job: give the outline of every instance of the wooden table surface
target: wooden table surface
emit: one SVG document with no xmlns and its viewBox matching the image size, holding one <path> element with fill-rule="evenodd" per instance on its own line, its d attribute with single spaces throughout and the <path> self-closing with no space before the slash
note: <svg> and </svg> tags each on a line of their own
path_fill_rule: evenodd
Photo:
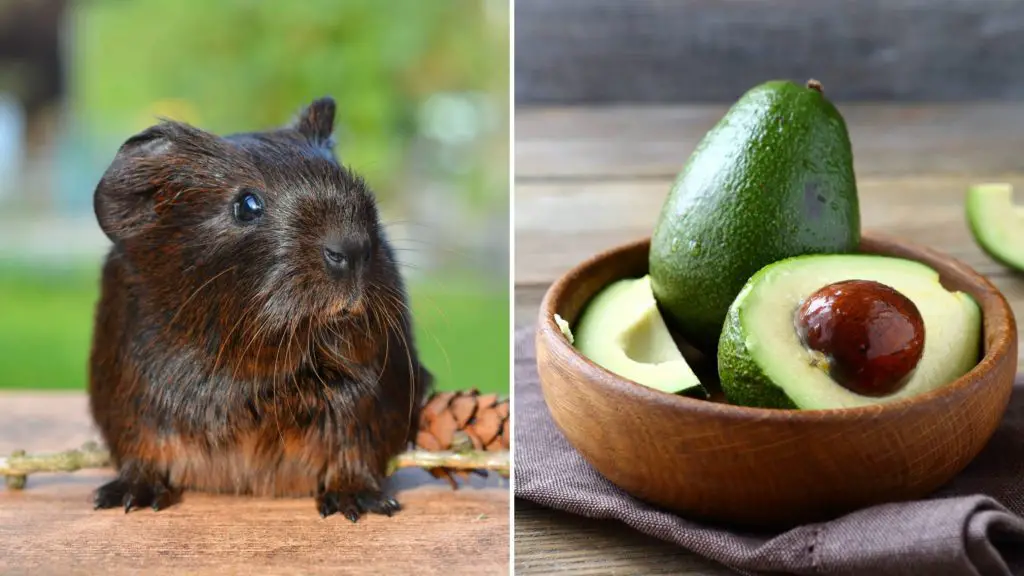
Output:
<svg viewBox="0 0 1024 576">
<path fill-rule="evenodd" d="M 515 173 L 515 326 L 533 325 L 543 292 L 558 275 L 592 254 L 650 234 L 673 179 L 703 135 L 725 113 L 724 105 L 662 107 L 534 108 L 516 110 Z M 1007 181 L 1024 191 L 1024 104 L 992 104 L 842 105 L 838 105 L 848 124 L 853 147 L 863 229 L 895 234 L 956 256 L 991 278 L 1009 299 L 1018 318 L 1024 310 L 1024 280 L 985 256 L 972 240 L 964 218 L 963 198 L 969 184 L 989 180 Z M 515 570 L 517 574 L 563 572 L 600 574 L 615 573 L 732 574 L 727 569 L 667 543 L 634 533 L 619 523 L 587 521 L 516 500 L 515 505 Z"/>
<path fill-rule="evenodd" d="M 393 484 L 404 509 L 395 517 L 366 516 L 355 525 L 340 516 L 320 519 L 311 499 L 274 500 L 186 493 L 181 503 L 157 513 L 147 509 L 125 514 L 119 510 L 93 511 L 89 493 L 114 474 L 109 469 L 65 474 L 31 475 L 24 491 L 9 491 L 0 480 L 0 574 L 100 574 L 111 576 L 126 574 L 471 574 L 504 575 L 509 574 L 510 501 L 507 481 L 496 477 L 475 481 L 456 491 L 420 470 L 401 470 L 395 475 Z M 75 448 L 96 437 L 86 411 L 86 397 L 80 393 L 0 393 L 0 454 L 16 450 L 51 451 Z"/>
</svg>

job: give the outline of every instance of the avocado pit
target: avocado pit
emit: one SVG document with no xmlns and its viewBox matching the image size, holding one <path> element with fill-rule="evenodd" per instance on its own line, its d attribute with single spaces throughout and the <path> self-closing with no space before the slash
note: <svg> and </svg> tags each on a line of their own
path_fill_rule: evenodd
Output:
<svg viewBox="0 0 1024 576">
<path fill-rule="evenodd" d="M 827 285 L 810 295 L 797 309 L 794 322 L 799 337 L 804 346 L 824 358 L 823 367 L 838 384 L 858 394 L 875 397 L 885 396 L 896 392 L 905 384 L 920 360 L 924 349 L 924 321 L 916 305 L 909 298 L 885 284 L 867 280 L 846 280 Z"/>
</svg>

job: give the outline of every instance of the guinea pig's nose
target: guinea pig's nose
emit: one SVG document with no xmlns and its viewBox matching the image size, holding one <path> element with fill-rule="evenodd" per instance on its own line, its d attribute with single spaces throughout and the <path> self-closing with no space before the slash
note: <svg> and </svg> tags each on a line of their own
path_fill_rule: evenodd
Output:
<svg viewBox="0 0 1024 576">
<path fill-rule="evenodd" d="M 369 242 L 352 239 L 337 240 L 325 242 L 322 250 L 327 269 L 334 275 L 344 275 L 350 273 L 356 268 L 364 264 L 369 256 Z"/>
</svg>

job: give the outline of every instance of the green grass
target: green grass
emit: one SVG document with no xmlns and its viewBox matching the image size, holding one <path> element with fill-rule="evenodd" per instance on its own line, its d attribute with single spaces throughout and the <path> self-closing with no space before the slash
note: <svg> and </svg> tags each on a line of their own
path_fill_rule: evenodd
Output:
<svg viewBox="0 0 1024 576">
<path fill-rule="evenodd" d="M 475 388 L 489 392 L 507 392 L 509 381 L 510 326 L 508 296 L 502 292 L 488 292 L 481 290 L 466 290 L 462 293 L 444 290 L 433 281 L 410 285 L 411 300 L 415 315 L 417 340 L 424 363 L 434 373 L 438 388 L 452 390 Z"/>
<path fill-rule="evenodd" d="M 0 265 L 0 388 L 84 388 L 86 381 L 86 363 L 90 344 L 93 309 L 97 291 L 97 273 L 89 268 L 31 268 L 13 265 Z"/>
<path fill-rule="evenodd" d="M 93 311 L 98 292 L 98 271 L 93 267 L 42 268 L 0 263 L 0 389 L 85 389 L 86 369 L 92 330 Z M 447 278 L 410 283 L 411 300 L 416 316 L 418 341 L 424 362 L 436 375 L 438 388 L 455 390 L 475 387 L 483 391 L 507 393 L 509 377 L 509 342 L 510 332 L 507 294 L 486 289 L 473 278 Z"/>
</svg>

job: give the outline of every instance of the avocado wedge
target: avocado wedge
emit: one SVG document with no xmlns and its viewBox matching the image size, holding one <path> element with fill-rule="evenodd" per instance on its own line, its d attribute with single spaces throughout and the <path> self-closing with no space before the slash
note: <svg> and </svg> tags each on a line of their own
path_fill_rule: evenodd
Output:
<svg viewBox="0 0 1024 576">
<path fill-rule="evenodd" d="M 810 409 L 848 408 L 888 402 L 927 392 L 948 384 L 971 369 L 978 360 L 981 331 L 981 314 L 979 306 L 967 293 L 947 291 L 939 282 L 939 274 L 925 264 L 898 258 L 859 254 L 842 255 L 810 255 L 791 258 L 764 267 L 749 280 L 729 309 L 719 345 L 718 366 L 723 391 L 731 403 L 755 407 Z M 794 325 L 794 313 L 806 298 L 824 286 L 853 279 L 874 281 L 890 287 L 909 298 L 916 306 L 924 323 L 924 347 L 922 356 L 902 388 L 887 396 L 864 396 L 839 385 L 820 365 L 814 354 L 804 346 Z"/>
<path fill-rule="evenodd" d="M 619 280 L 602 289 L 587 305 L 572 332 L 574 345 L 583 355 L 611 372 L 645 386 L 668 393 L 688 395 L 704 398 L 708 395 L 675 343 L 659 311 L 651 290 L 649 276 L 636 279 Z"/>
<path fill-rule="evenodd" d="M 990 257 L 1003 264 L 1018 271 L 1024 271 L 1024 208 L 1014 205 L 1012 196 L 1013 190 L 1011 185 L 1004 183 L 981 183 L 969 188 L 966 201 L 966 214 L 969 227 L 976 242 Z"/>
</svg>

